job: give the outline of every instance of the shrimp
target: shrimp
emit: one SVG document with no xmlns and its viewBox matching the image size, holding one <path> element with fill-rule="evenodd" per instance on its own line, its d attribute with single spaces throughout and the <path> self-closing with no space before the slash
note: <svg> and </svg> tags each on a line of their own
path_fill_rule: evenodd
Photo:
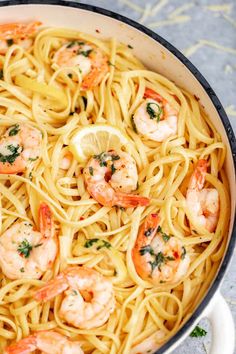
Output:
<svg viewBox="0 0 236 354">
<path fill-rule="evenodd" d="M 114 206 L 118 206 L 126 208 L 131 207 L 135 207 L 139 205 L 145 206 L 149 204 L 149 198 L 131 194 L 128 193 L 137 189 L 138 175 L 135 161 L 130 155 L 122 151 L 118 152 L 112 150 L 107 152 L 104 152 L 98 155 L 94 155 L 89 161 L 83 172 L 88 192 L 96 201 L 105 206 L 111 207 Z"/>
<path fill-rule="evenodd" d="M 162 330 L 159 330 L 147 338 L 142 342 L 131 348 L 131 350 L 130 354 L 150 354 L 155 353 L 160 346 L 161 345 L 160 342 L 163 341 L 165 334 Z"/>
<path fill-rule="evenodd" d="M 190 179 L 186 195 L 187 206 L 190 211 L 198 223 L 206 228 L 210 232 L 214 232 L 218 223 L 220 206 L 218 190 L 214 188 L 204 188 L 205 178 L 207 171 L 207 161 L 203 159 L 200 159 L 197 164 L 195 169 Z"/>
<path fill-rule="evenodd" d="M 87 43 L 83 41 L 73 41 L 65 43 L 54 55 L 52 61 L 61 67 L 78 67 L 81 73 L 83 78 L 82 85 L 82 90 L 90 90 L 99 85 L 102 80 L 109 70 L 108 59 L 106 55 L 99 48 L 92 44 Z"/>
<path fill-rule="evenodd" d="M 133 116 L 133 121 L 136 128 L 138 132 L 146 138 L 159 142 L 163 141 L 170 136 L 177 134 L 178 113 L 164 98 L 154 91 L 150 89 L 146 89 L 144 96 L 144 102 L 138 107 Z"/>
<path fill-rule="evenodd" d="M 56 235 L 54 229 L 54 223 L 52 213 L 49 207 L 46 203 L 42 202 L 39 207 L 39 232 L 33 229 L 33 225 L 29 222 L 24 221 L 16 223 L 3 233 L 0 238 L 0 265 L 4 274 L 10 279 L 20 279 L 22 278 L 39 279 L 48 268 L 51 268 L 56 257 L 58 248 Z"/>
<path fill-rule="evenodd" d="M 5 133 L 0 139 L 0 173 L 5 174 L 14 174 L 24 172 L 26 168 L 30 167 L 41 155 L 42 136 L 41 132 L 37 129 L 33 127 L 26 124 L 16 124 L 9 127 Z"/>
<path fill-rule="evenodd" d="M 180 280 L 187 272 L 190 260 L 185 248 L 180 240 L 174 236 L 170 236 L 163 232 L 160 226 L 159 227 L 160 218 L 158 214 L 150 214 L 145 220 L 139 231 L 135 245 L 132 251 L 132 258 L 137 272 L 142 278 L 150 280 L 156 285 L 163 283 L 173 284 Z"/>
<path fill-rule="evenodd" d="M 41 351 L 45 354 L 84 354 L 84 351 L 82 350 L 79 342 L 69 340 L 67 337 L 55 331 L 48 331 L 39 331 L 29 336 L 6 348 L 5 349 L 4 354 L 27 354 L 33 352 L 37 349 Z"/>
<path fill-rule="evenodd" d="M 30 37 L 36 32 L 37 28 L 37 27 L 41 25 L 41 22 L 37 21 L 25 24 L 21 23 L 11 23 L 1 24 L 0 27 L 0 54 L 5 54 L 10 46 L 13 44 L 17 44 L 24 48 L 24 49 L 28 49 L 32 44 L 32 40 Z"/>
<path fill-rule="evenodd" d="M 111 281 L 107 279 L 95 270 L 84 267 L 69 267 L 55 278 L 36 292 L 35 297 L 36 300 L 45 302 L 64 292 L 65 296 L 61 304 L 59 312 L 60 317 L 70 324 L 81 329 L 89 329 L 98 327 L 104 324 L 108 319 L 110 315 L 115 309 L 115 302 L 113 286 Z"/>
</svg>

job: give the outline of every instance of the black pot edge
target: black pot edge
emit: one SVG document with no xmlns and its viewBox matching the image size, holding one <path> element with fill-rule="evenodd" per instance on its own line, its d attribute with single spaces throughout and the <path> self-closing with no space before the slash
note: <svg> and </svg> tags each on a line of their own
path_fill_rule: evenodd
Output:
<svg viewBox="0 0 236 354">
<path fill-rule="evenodd" d="M 234 162 L 235 170 L 236 168 L 236 139 L 232 127 L 221 103 L 208 82 L 198 70 L 182 53 L 166 40 L 151 30 L 133 20 L 130 19 L 124 16 L 111 11 L 93 5 L 89 5 L 81 3 L 76 3 L 72 1 L 56 0 L 48 0 L 44 1 L 36 0 L 11 0 L 7 1 L 0 1 L 0 7 L 16 5 L 30 5 L 34 4 L 47 5 L 55 5 L 78 8 L 101 14 L 115 19 L 125 23 L 139 30 L 161 44 L 181 61 L 195 77 L 205 90 L 212 102 L 218 112 L 227 134 Z M 227 251 L 218 273 L 211 287 L 200 304 L 196 309 L 191 317 L 177 333 L 164 345 L 154 354 L 162 354 L 181 339 L 181 338 L 200 317 L 203 311 L 206 307 L 219 287 L 222 281 L 231 260 L 236 242 L 236 223 L 234 219 L 233 229 Z"/>
</svg>

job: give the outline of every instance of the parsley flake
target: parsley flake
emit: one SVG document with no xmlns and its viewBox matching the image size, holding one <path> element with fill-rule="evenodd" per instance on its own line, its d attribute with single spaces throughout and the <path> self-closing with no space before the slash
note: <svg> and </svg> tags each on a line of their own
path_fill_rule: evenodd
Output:
<svg viewBox="0 0 236 354">
<path fill-rule="evenodd" d="M 193 337 L 201 337 L 206 336 L 207 332 L 208 331 L 206 331 L 202 328 L 197 325 L 193 331 L 191 332 L 190 336 Z"/>
<path fill-rule="evenodd" d="M 157 122 L 159 122 L 161 117 L 161 115 L 163 111 L 158 104 L 153 102 L 149 102 L 148 104 L 147 102 L 146 110 L 149 115 L 150 119 L 157 119 Z M 158 112 L 157 112 L 151 107 L 153 106 L 157 106 L 158 110 Z"/>
<path fill-rule="evenodd" d="M 13 164 L 18 156 L 19 156 L 21 151 L 22 151 L 21 147 L 18 145 L 15 146 L 11 144 L 6 147 L 7 149 L 10 153 L 9 155 L 4 155 L 0 153 L 0 162 Z"/>
<path fill-rule="evenodd" d="M 19 124 L 14 124 L 16 125 L 12 126 L 10 131 L 9 132 L 9 136 L 13 136 L 17 135 L 20 130 Z"/>
<path fill-rule="evenodd" d="M 92 177 L 94 174 L 94 172 L 93 174 L 94 170 L 93 167 L 89 166 L 89 172 Z"/>
<path fill-rule="evenodd" d="M 31 252 L 33 248 L 32 246 L 27 239 L 24 239 L 18 246 L 17 250 L 19 254 L 25 257 L 26 258 L 28 258 L 30 256 L 30 252 Z"/>
<path fill-rule="evenodd" d="M 145 236 L 147 237 L 151 236 L 151 235 L 154 230 L 153 228 L 148 228 L 144 233 Z"/>
</svg>

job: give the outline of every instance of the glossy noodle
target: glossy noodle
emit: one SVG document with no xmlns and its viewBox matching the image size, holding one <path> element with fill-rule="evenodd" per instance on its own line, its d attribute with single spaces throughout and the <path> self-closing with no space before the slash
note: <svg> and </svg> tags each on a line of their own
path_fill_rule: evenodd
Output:
<svg viewBox="0 0 236 354">
<path fill-rule="evenodd" d="M 39 330 L 53 330 L 79 343 L 84 353 L 151 353 L 174 335 L 194 311 L 209 287 L 218 269 L 226 247 L 230 209 L 228 183 L 224 167 L 226 148 L 210 119 L 203 111 L 197 99 L 162 75 L 148 70 L 133 54 L 131 48 L 115 39 L 99 39 L 76 30 L 40 27 L 37 32 L 32 32 L 29 37 L 31 41 L 26 48 L 18 40 L 8 42 L 8 46 L 0 55 L 1 76 L 0 85 L 0 197 L 1 209 L 0 220 L 0 246 L 5 243 L 0 251 L 1 278 L 0 299 L 0 351 Z M 99 281 L 112 283 L 111 297 L 114 293 L 114 304 L 102 314 L 104 319 L 88 329 L 83 321 L 78 325 L 62 316 L 61 306 L 65 293 L 59 292 L 48 301 L 40 301 L 34 295 L 50 281 L 54 281 L 59 274 L 65 274 L 63 282 L 68 281 L 65 270 L 80 266 L 91 268 Z M 132 171 L 130 178 L 135 187 L 128 191 L 136 204 L 128 205 L 126 191 L 115 192 L 113 205 L 96 201 L 92 173 L 98 169 L 112 168 L 114 175 L 120 171 L 118 166 L 119 150 L 129 155 L 137 170 L 137 182 Z M 106 152 L 105 161 L 92 156 L 103 153 L 104 137 L 99 141 L 101 151 L 95 151 L 86 159 L 78 158 L 71 144 L 74 136 L 83 128 L 96 124 L 114 126 L 128 143 L 110 147 L 117 152 Z M 191 178 L 200 160 L 206 162 L 204 188 L 217 190 L 219 208 L 214 215 L 214 227 L 210 229 L 198 218 L 186 200 Z M 26 129 L 25 125 L 40 132 L 37 154 L 26 158 L 26 135 L 17 146 L 11 143 L 23 167 L 14 172 L 14 163 L 6 162 L 2 148 L 3 140 L 19 137 L 10 129 Z M 3 239 L 4 233 L 20 221 L 33 230 L 39 239 L 26 248 L 27 237 L 21 238 L 21 245 L 11 236 L 17 258 L 16 263 L 12 262 L 15 271 L 19 263 L 18 277 L 6 275 L 2 259 L 11 238 Z M 159 215 L 153 240 L 140 232 L 149 215 Z M 171 240 L 182 249 L 181 254 L 164 256 L 164 250 L 154 254 L 154 242 L 161 242 L 161 247 L 168 248 Z M 145 253 L 146 270 L 141 274 L 135 264 L 134 251 L 138 237 L 146 248 L 137 249 L 137 256 L 142 260 Z M 150 122 L 161 130 L 156 141 L 146 125 L 139 118 L 148 113 Z M 24 277 L 27 267 L 37 267 L 41 267 L 37 277 Z M 178 268 L 186 256 L 188 261 L 179 277 L 175 277 Z M 96 159 L 90 163 L 90 179 L 85 180 L 85 171 L 89 158 Z M 47 205 L 49 220 L 40 219 L 43 205 Z M 107 189 L 109 181 L 105 171 L 101 178 Z M 165 278 L 164 269 L 173 272 L 173 278 Z M 84 302 L 92 294 L 90 288 L 90 294 L 81 292 Z M 80 275 L 78 271 L 72 281 L 79 282 Z M 45 258 L 45 264 L 38 265 L 40 257 Z M 10 263 L 13 252 L 12 248 L 7 256 Z M 193 188 L 195 198 L 202 193 Z M 167 124 L 171 125 L 171 133 L 166 133 Z M 89 182 L 94 192 L 93 196 L 88 190 Z M 76 54 L 80 56 L 78 63 L 67 60 L 77 60 Z M 209 214 L 203 213 L 201 218 L 207 218 Z M 53 247 L 58 250 L 52 254 Z M 3 172 L 9 166 L 9 172 Z M 82 306 L 78 306 L 78 315 Z"/>
</svg>

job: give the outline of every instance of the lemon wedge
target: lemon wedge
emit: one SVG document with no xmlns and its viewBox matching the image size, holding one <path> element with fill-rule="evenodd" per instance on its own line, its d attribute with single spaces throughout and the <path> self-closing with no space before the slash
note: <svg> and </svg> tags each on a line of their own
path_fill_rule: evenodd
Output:
<svg viewBox="0 0 236 354">
<path fill-rule="evenodd" d="M 116 127 L 110 125 L 102 124 L 93 124 L 80 128 L 74 135 L 71 140 L 69 147 L 71 151 L 75 157 L 78 161 L 83 162 L 92 156 L 112 149 L 118 150 L 123 146 L 129 145 L 129 139 L 121 130 Z"/>
</svg>

